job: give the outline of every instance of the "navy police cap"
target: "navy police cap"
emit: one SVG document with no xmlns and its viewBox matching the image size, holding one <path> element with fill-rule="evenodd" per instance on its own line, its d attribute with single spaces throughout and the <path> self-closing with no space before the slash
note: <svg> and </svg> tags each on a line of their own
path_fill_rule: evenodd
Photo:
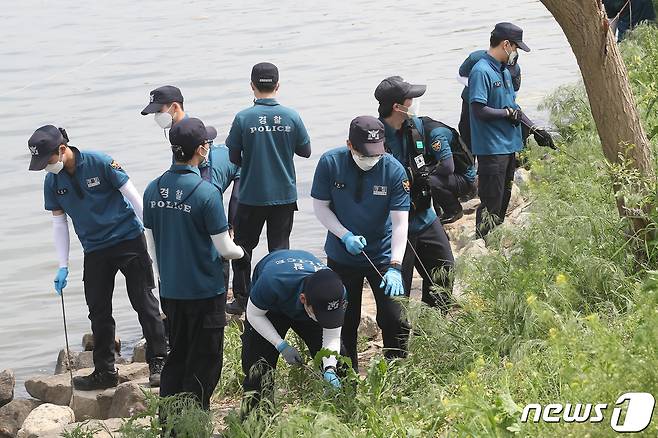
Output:
<svg viewBox="0 0 658 438">
<path fill-rule="evenodd" d="M 530 52 L 530 48 L 523 42 L 523 30 L 519 27 L 511 23 L 507 22 L 496 23 L 494 30 L 492 31 L 492 35 L 500 38 L 504 40 L 508 40 L 516 43 L 518 47 L 522 50 L 526 52 Z"/>
<path fill-rule="evenodd" d="M 384 144 L 385 136 L 384 126 L 382 122 L 376 118 L 371 116 L 359 116 L 352 120 L 350 124 L 349 137 L 350 142 L 357 152 L 365 156 L 375 156 L 385 154 Z"/>
<path fill-rule="evenodd" d="M 149 104 L 141 111 L 141 115 L 145 115 L 159 112 L 163 104 L 169 104 L 175 102 L 183 103 L 183 97 L 180 89 L 174 86 L 167 85 L 155 89 L 150 92 L 149 99 Z"/>
<path fill-rule="evenodd" d="M 412 99 L 422 96 L 426 90 L 426 85 L 414 85 L 404 81 L 402 77 L 398 76 L 392 76 L 383 80 L 377 87 L 374 93 L 375 97 L 380 103 L 384 102 L 389 103 L 396 102 L 400 103 L 407 99 Z"/>
<path fill-rule="evenodd" d="M 192 155 L 197 147 L 216 137 L 217 133 L 216 129 L 212 127 L 206 127 L 200 119 L 194 118 L 186 118 L 175 124 L 171 129 L 169 133 L 169 138 L 172 148 L 181 148 L 186 155 Z"/>
<path fill-rule="evenodd" d="M 308 304 L 312 307 L 314 315 L 319 325 L 324 328 L 331 329 L 337 328 L 343 325 L 347 303 L 345 289 L 340 277 L 335 272 L 330 269 L 322 269 L 310 275 L 305 278 L 302 291 Z"/>
<path fill-rule="evenodd" d="M 28 140 L 28 147 L 32 156 L 28 170 L 36 171 L 43 170 L 46 166 L 51 157 L 58 149 L 61 144 L 65 144 L 68 140 L 63 135 L 62 130 L 52 125 L 46 125 L 37 129 Z"/>
<path fill-rule="evenodd" d="M 278 83 L 279 79 L 279 75 L 278 68 L 274 64 L 267 62 L 263 62 L 257 64 L 253 66 L 251 74 L 251 82 L 256 85 L 257 84 L 274 84 Z"/>
</svg>

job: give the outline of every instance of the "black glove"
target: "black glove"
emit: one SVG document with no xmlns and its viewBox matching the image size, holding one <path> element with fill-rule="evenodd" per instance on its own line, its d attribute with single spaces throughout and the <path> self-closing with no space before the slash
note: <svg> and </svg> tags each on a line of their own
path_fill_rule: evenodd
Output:
<svg viewBox="0 0 658 438">
<path fill-rule="evenodd" d="M 552 149 L 557 150 L 557 147 L 554 142 L 551 135 L 545 130 L 541 129 L 533 128 L 532 131 L 534 135 L 534 138 L 538 145 L 545 147 L 549 147 Z"/>
<path fill-rule="evenodd" d="M 509 107 L 504 107 L 504 108 L 507 112 L 507 114 L 506 119 L 510 121 L 514 126 L 518 126 L 521 122 L 522 118 L 522 111 L 519 109 L 513 109 Z"/>
<path fill-rule="evenodd" d="M 234 269 L 243 270 L 243 271 L 250 270 L 251 268 L 251 259 L 249 255 L 246 250 L 242 247 L 241 247 L 243 251 L 244 254 L 241 258 L 237 259 L 233 259 L 232 261 Z"/>
</svg>

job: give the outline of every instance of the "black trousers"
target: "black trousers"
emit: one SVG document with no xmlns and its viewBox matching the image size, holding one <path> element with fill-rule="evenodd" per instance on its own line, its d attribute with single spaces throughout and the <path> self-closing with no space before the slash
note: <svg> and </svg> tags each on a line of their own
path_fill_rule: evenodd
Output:
<svg viewBox="0 0 658 438">
<path fill-rule="evenodd" d="M 427 229 L 418 234 L 410 234 L 402 266 L 402 274 L 406 295 L 410 296 L 414 267 L 422 278 L 422 301 L 430 306 L 446 309 L 452 300 L 450 293 L 452 289 L 452 278 L 451 273 L 454 266 L 454 259 L 447 235 L 438 217 Z M 448 291 L 432 291 L 432 283 Z"/>
<path fill-rule="evenodd" d="M 483 238 L 496 226 L 503 223 L 510 200 L 516 164 L 515 153 L 500 155 L 478 155 L 478 192 L 481 202 L 476 213 L 476 235 Z"/>
<path fill-rule="evenodd" d="M 158 300 L 153 294 L 154 282 L 152 263 L 147 251 L 145 237 L 142 235 L 137 238 L 121 242 L 111 247 L 84 254 L 84 270 L 83 277 L 85 298 L 89 311 L 89 317 L 95 341 L 93 355 L 94 365 L 97 370 L 113 371 L 115 367 L 115 321 L 112 316 L 112 300 L 116 274 L 120 270 L 125 278 L 128 296 L 133 308 L 137 313 L 147 344 L 146 359 L 166 356 L 166 344 L 163 325 L 160 315 Z"/>
<path fill-rule="evenodd" d="M 341 333 L 341 337 L 345 350 L 345 354 L 351 359 L 353 368 L 358 371 L 357 338 L 358 334 L 357 330 L 361 320 L 361 310 L 364 279 L 367 279 L 373 292 L 377 309 L 376 321 L 382 332 L 384 351 L 385 358 L 406 357 L 410 327 L 402 312 L 402 305 L 394 299 L 385 295 L 383 290 L 380 286 L 382 279 L 381 275 L 371 267 L 358 267 L 342 265 L 328 258 L 327 266 L 339 275 L 346 289 L 348 302 L 344 322 Z M 380 267 L 380 272 L 385 272 L 388 267 Z"/>
<path fill-rule="evenodd" d="M 164 397 L 181 393 L 191 393 L 196 397 L 203 409 L 209 409 L 211 397 L 220 378 L 223 362 L 224 328 L 226 324 L 225 306 L 226 302 L 226 295 L 222 294 L 212 298 L 197 300 L 185 300 L 161 298 L 163 310 L 169 323 L 170 351 L 161 374 L 160 395 Z"/>
<path fill-rule="evenodd" d="M 244 409 L 243 413 L 247 413 L 257 405 L 263 395 L 271 399 L 273 395 L 274 384 L 273 371 L 276 367 L 279 354 L 278 350 L 255 330 L 247 320 L 241 337 L 242 341 L 242 351 L 241 355 L 242 369 L 245 375 L 243 382 L 243 387 L 245 395 Z M 323 329 L 315 322 L 311 320 L 306 321 L 294 320 L 280 313 L 268 312 L 266 316 L 283 339 L 291 328 L 304 342 L 313 358 L 322 347 L 322 337 Z"/>
<path fill-rule="evenodd" d="M 251 256 L 254 249 L 258 244 L 263 227 L 267 222 L 267 233 L 268 251 L 271 252 L 280 249 L 289 249 L 289 237 L 292 230 L 294 213 L 297 209 L 296 203 L 282 205 L 264 206 L 253 206 L 240 203 L 238 206 L 234 225 L 235 243 L 242 246 Z M 248 298 L 251 285 L 251 270 L 241 270 L 234 267 L 233 295 L 244 300 Z"/>
<path fill-rule="evenodd" d="M 434 207 L 437 211 L 439 206 L 444 213 L 453 214 L 458 212 L 462 209 L 459 197 L 464 196 L 474 191 L 475 188 L 474 183 L 471 182 L 462 175 L 453 173 L 449 175 L 433 175 L 429 177 L 430 188 L 433 200 Z M 436 212 L 440 215 L 439 211 Z"/>
</svg>

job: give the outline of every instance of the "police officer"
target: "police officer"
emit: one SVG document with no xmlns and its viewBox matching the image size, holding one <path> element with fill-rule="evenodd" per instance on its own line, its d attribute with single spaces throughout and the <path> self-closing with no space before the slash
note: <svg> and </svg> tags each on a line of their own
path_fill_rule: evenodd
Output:
<svg viewBox="0 0 658 438">
<path fill-rule="evenodd" d="M 425 132 L 422 122 L 411 109 L 414 99 L 423 95 L 426 90 L 426 85 L 413 85 L 396 76 L 384 79 L 377 87 L 374 94 L 379 104 L 378 113 L 385 127 L 386 148 L 406 169 L 412 179 L 411 196 L 412 207 L 409 218 L 409 244 L 403 260 L 403 272 L 406 294 L 410 295 L 414 266 L 423 278 L 422 291 L 422 301 L 431 306 L 438 306 L 445 310 L 452 303 L 451 292 L 452 288 L 451 273 L 454 263 L 452 251 L 446 234 L 440 221 L 431 205 L 431 192 L 419 172 L 426 164 L 417 154 L 424 152 L 425 143 L 418 144 L 414 137 Z M 441 288 L 441 292 L 433 292 L 431 287 L 436 284 Z"/>
<path fill-rule="evenodd" d="M 279 72 L 275 65 L 265 62 L 254 65 L 251 74 L 251 85 L 255 98 L 253 106 L 238 113 L 234 119 L 226 143 L 229 149 L 231 161 L 241 167 L 241 181 L 238 207 L 234 225 L 236 242 L 243 246 L 250 255 L 258 243 L 263 226 L 267 222 L 268 251 L 289 248 L 289 237 L 292 229 L 294 212 L 297 208 L 296 174 L 293 159 L 294 154 L 308 158 L 311 153 L 310 139 L 300 116 L 293 110 L 279 104 L 275 98 L 279 88 Z M 235 300 L 226 307 L 229 313 L 240 314 L 244 312 L 250 289 L 250 270 L 242 272 L 235 271 L 234 292 Z"/>
<path fill-rule="evenodd" d="M 202 178 L 211 183 L 219 190 L 220 195 L 224 194 L 229 186 L 233 183 L 228 209 L 229 228 L 234 222 L 237 209 L 240 177 L 240 168 L 229 160 L 228 148 L 223 144 L 211 144 L 209 156 L 199 167 Z M 177 123 L 189 117 L 184 108 L 184 99 L 180 89 L 174 86 L 167 85 L 155 89 L 150 92 L 148 105 L 141 111 L 142 115 L 154 114 L 155 122 L 164 130 L 169 129 Z M 228 290 L 230 264 L 224 262 L 224 278 L 225 286 Z M 211 127 L 207 127 L 214 133 L 212 140 L 216 138 L 216 131 Z"/>
<path fill-rule="evenodd" d="M 459 132 L 444 125 L 435 127 L 430 132 L 427 146 L 433 157 L 434 162 L 432 173 L 429 177 L 429 184 L 435 209 L 440 208 L 442 213 L 439 218 L 442 224 L 452 223 L 463 217 L 463 210 L 459 197 L 468 196 L 475 191 L 476 168 L 473 162 L 455 162 L 453 155 L 452 145 L 459 141 Z"/>
<path fill-rule="evenodd" d="M 656 13 L 653 0 L 603 0 L 607 15 L 610 20 L 618 20 L 617 27 L 618 42 L 623 40 L 627 32 L 643 22 L 656 22 Z"/>
<path fill-rule="evenodd" d="M 463 62 L 459 68 L 459 76 L 466 83 L 461 93 L 462 105 L 460 118 L 458 126 L 460 134 L 468 147 L 472 150 L 470 126 L 470 108 L 469 97 L 468 78 L 474 65 L 487 54 L 487 50 L 478 50 L 471 53 Z M 521 85 L 521 69 L 518 63 L 518 55 L 506 66 L 510 73 L 514 90 L 518 92 Z M 526 134 L 524 138 L 528 136 Z"/>
<path fill-rule="evenodd" d="M 74 377 L 73 382 L 75 389 L 86 390 L 109 388 L 117 385 L 118 377 L 115 367 L 115 322 L 112 316 L 112 299 L 116 272 L 121 271 L 125 278 L 127 291 L 131 304 L 137 313 L 147 344 L 146 354 L 149 365 L 151 386 L 158 386 L 166 349 L 163 324 L 160 318 L 159 305 L 152 292 L 154 285 L 152 269 L 141 222 L 142 200 L 128 176 L 119 164 L 106 154 L 81 150 L 68 145 L 69 140 L 65 131 L 52 125 L 45 125 L 36 130 L 27 143 L 32 156 L 29 171 L 47 170 L 44 187 L 45 210 L 52 211 L 55 246 L 60 266 L 55 279 L 55 290 L 60 296 L 67 283 L 69 252 L 69 234 L 67 216 L 71 217 L 84 251 L 84 291 L 95 342 L 93 356 L 95 369 L 91 375 Z"/>
<path fill-rule="evenodd" d="M 198 166 L 207 159 L 214 130 L 207 129 L 199 119 L 189 118 L 176 123 L 169 132 L 175 162 L 168 171 L 150 183 L 144 194 L 144 222 L 149 238 L 153 239 L 161 283 L 160 292 L 162 307 L 169 324 L 170 352 L 163 369 L 160 396 L 166 396 L 186 392 L 194 394 L 204 409 L 209 409 L 209 400 L 221 375 L 225 314 L 225 288 L 222 280 L 223 272 L 220 256 L 235 260 L 234 264 L 249 264 L 249 256 L 230 239 L 222 202 L 214 186 L 201 178 Z"/>
<path fill-rule="evenodd" d="M 274 382 L 271 375 L 265 378 L 267 383 L 263 384 L 263 377 L 275 368 L 280 353 L 290 366 L 303 363 L 299 352 L 284 339 L 290 328 L 303 340 L 313 357 L 322 347 L 339 354 L 341 345 L 341 331 L 346 307 L 345 290 L 339 276 L 309 252 L 300 250 L 276 250 L 265 257 L 254 267 L 253 284 L 247 306 L 245 327 L 242 337 L 242 366 L 245 376 L 243 383 L 246 398 L 243 407 L 243 415 L 248 413 L 259 401 L 263 388 L 271 397 Z M 323 357 L 322 372 L 325 381 L 334 387 L 341 387 L 340 381 L 336 373 L 337 360 L 335 356 Z"/>
<path fill-rule="evenodd" d="M 504 221 L 511 194 L 515 168 L 515 153 L 522 149 L 522 140 L 521 123 L 530 126 L 538 145 L 556 148 L 549 133 L 536 127 L 519 108 L 515 100 L 516 93 L 513 86 L 510 71 L 505 67 L 517 58 L 517 48 L 526 51 L 530 50 L 522 40 L 523 30 L 511 23 L 497 23 L 491 34 L 488 53 L 473 67 L 469 77 L 469 92 L 472 150 L 478 161 L 478 192 L 481 202 L 476 214 L 476 234 L 480 237 L 484 237 L 496 226 Z"/>
<path fill-rule="evenodd" d="M 353 367 L 358 371 L 357 342 L 357 330 L 360 322 L 363 282 L 365 277 L 372 288 L 377 307 L 377 322 L 382 331 L 385 358 L 406 357 L 409 327 L 401 312 L 401 304 L 391 297 L 405 295 L 401 272 L 406 243 L 409 205 L 409 182 L 401 165 L 384 150 L 384 127 L 380 121 L 371 116 L 360 116 L 351 121 L 347 147 L 336 148 L 323 154 L 316 168 L 311 193 L 316 217 L 328 230 L 325 246 L 329 267 L 339 275 L 346 288 L 348 303 L 342 333 L 342 338 L 347 354 L 351 359 Z"/>
</svg>

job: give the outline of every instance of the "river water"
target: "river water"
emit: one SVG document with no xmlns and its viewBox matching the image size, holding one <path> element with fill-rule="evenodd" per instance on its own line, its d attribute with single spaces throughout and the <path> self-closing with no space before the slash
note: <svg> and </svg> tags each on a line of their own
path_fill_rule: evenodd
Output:
<svg viewBox="0 0 658 438">
<path fill-rule="evenodd" d="M 99 2 L 24 0 L 6 5 L 0 17 L 0 59 L 0 135 L 4 148 L 0 176 L 0 205 L 4 205 L 0 227 L 0 369 L 13 368 L 18 378 L 17 392 L 24 395 L 23 380 L 32 373 L 52 373 L 56 356 L 64 341 L 60 303 L 51 285 L 57 267 L 52 239 L 50 213 L 43 210 L 43 173 L 28 172 L 29 153 L 25 143 L 35 128 L 49 123 L 65 127 L 74 146 L 108 152 L 126 169 L 139 190 L 168 167 L 170 158 L 168 143 L 151 116 L 140 116 L 151 89 L 168 83 L 182 88 L 187 112 L 218 128 L 223 141 L 236 111 L 251 105 L 250 68 L 256 62 L 271 61 L 280 67 L 280 102 L 299 110 L 312 138 L 313 154 L 310 159 L 296 159 L 300 202 L 292 237 L 292 245 L 321 255 L 325 232 L 313 216 L 309 194 L 314 167 L 323 151 L 345 143 L 350 119 L 360 114 L 377 114 L 373 90 L 385 76 L 397 74 L 410 81 L 429 85 L 421 104 L 421 112 L 455 125 L 459 116 L 461 86 L 455 80 L 457 68 L 470 51 L 486 47 L 490 31 L 497 21 L 512 21 L 523 27 L 532 53 L 521 53 L 523 80 L 519 101 L 532 116 L 543 96 L 557 86 L 580 78 L 575 59 L 560 29 L 538 0 L 421 1 L 404 3 L 398 1 L 270 2 L 255 1 L 245 5 L 208 0 L 184 1 L 147 1 L 119 0 Z M 70 270 L 66 298 L 69 332 L 73 349 L 79 350 L 81 335 L 90 330 L 81 282 L 82 251 L 72 229 Z M 123 278 L 118 274 L 113 308 L 119 335 L 128 345 L 140 337 L 140 327 L 127 299 Z M 265 255 L 263 240 L 254 258 Z"/>
</svg>

